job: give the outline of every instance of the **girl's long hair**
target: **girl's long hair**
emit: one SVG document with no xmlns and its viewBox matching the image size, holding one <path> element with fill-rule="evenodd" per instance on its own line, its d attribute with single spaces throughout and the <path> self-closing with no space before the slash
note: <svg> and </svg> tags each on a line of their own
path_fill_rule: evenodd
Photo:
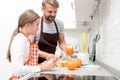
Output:
<svg viewBox="0 0 120 80">
<path fill-rule="evenodd" d="M 9 43 L 8 49 L 7 52 L 7 58 L 9 61 L 10 62 L 11 62 L 11 58 L 10 49 L 12 41 L 13 40 L 15 35 L 17 35 L 18 31 L 19 33 L 20 28 L 22 28 L 25 24 L 30 23 L 32 23 L 41 17 L 37 14 L 37 13 L 30 9 L 28 10 L 27 10 L 23 13 L 21 14 L 18 21 L 18 25 L 16 29 L 13 31 L 10 42 Z"/>
</svg>

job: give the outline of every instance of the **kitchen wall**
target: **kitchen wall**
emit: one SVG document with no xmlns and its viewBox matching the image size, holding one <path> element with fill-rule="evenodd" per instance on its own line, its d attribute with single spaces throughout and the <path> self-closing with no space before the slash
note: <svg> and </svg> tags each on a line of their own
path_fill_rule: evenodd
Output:
<svg viewBox="0 0 120 80">
<path fill-rule="evenodd" d="M 95 37 L 95 35 L 98 31 L 99 30 L 100 35 L 100 39 L 96 44 L 96 61 L 100 63 L 102 65 L 107 69 L 119 77 L 120 77 L 120 47 L 120 17 L 120 0 L 101 0 L 101 2 L 98 9 L 99 9 L 99 15 L 96 11 L 96 13 L 93 18 L 92 24 L 90 32 L 87 31 L 87 36 L 89 36 L 87 41 L 87 45 L 91 46 L 90 47 L 90 53 L 92 49 L 93 38 Z M 81 42 L 79 44 L 81 47 L 82 41 L 82 34 L 84 31 L 79 30 L 81 29 L 78 29 L 74 30 L 65 30 L 65 35 L 66 41 L 72 43 L 70 44 L 76 45 L 77 42 Z"/>
<path fill-rule="evenodd" d="M 120 0 L 101 0 L 101 3 L 99 8 L 99 28 L 101 37 L 99 41 L 96 44 L 97 46 L 96 50 L 97 48 L 97 60 L 101 62 L 107 66 L 112 70 L 109 70 L 118 74 L 120 74 L 120 34 L 119 36 L 120 32 L 120 6 L 119 2 L 120 4 Z M 95 20 L 98 16 L 95 16 L 93 22 L 93 23 L 97 25 L 98 24 L 94 21 L 97 21 Z M 92 32 L 94 32 L 95 26 L 93 29 L 92 27 Z M 120 75 L 118 75 L 119 76 L 120 78 Z"/>
</svg>

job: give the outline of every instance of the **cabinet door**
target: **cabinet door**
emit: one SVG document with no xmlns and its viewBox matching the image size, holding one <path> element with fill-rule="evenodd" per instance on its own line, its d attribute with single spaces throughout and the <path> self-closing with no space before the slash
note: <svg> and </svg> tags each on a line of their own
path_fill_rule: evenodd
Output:
<svg viewBox="0 0 120 80">
<path fill-rule="evenodd" d="M 59 19 L 63 21 L 64 22 L 64 26 L 66 30 L 68 28 L 69 29 L 73 28 L 71 29 L 76 28 L 75 21 L 75 11 L 74 4 L 74 0 L 57 0 L 59 1 L 59 5 L 60 5 L 58 10 L 57 17 Z"/>
</svg>

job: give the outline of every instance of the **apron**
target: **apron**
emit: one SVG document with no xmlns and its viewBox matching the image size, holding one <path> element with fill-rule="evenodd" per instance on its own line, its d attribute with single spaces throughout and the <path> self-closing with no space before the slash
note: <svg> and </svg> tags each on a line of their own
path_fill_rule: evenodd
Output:
<svg viewBox="0 0 120 80">
<path fill-rule="evenodd" d="M 30 43 L 30 52 L 29 59 L 23 64 L 25 65 L 34 66 L 38 65 L 38 46 L 39 45 Z M 22 77 L 24 76 L 11 76 L 13 77 L 9 78 L 9 80 L 17 80 L 21 78 Z M 31 78 L 27 80 L 38 80 L 38 78 L 37 77 L 33 77 Z M 21 33 L 25 35 L 23 32 L 19 32 Z M 28 40 L 30 41 L 29 38 Z"/>
<path fill-rule="evenodd" d="M 38 47 L 40 51 L 41 50 L 52 54 L 55 54 L 57 43 L 57 42 L 59 38 L 59 34 L 56 22 L 54 21 L 55 26 L 57 33 L 53 34 L 45 33 L 43 31 L 43 17 L 41 20 L 41 34 L 40 32 L 41 36 L 40 34 L 40 39 L 38 43 Z M 39 63 L 41 63 L 46 60 L 46 59 L 39 57 L 38 62 Z"/>
</svg>

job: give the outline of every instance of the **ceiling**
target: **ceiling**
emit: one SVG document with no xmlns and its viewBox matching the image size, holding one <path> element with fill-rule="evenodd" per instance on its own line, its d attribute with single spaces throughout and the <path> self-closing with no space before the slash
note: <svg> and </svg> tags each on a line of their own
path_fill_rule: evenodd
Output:
<svg viewBox="0 0 120 80">
<path fill-rule="evenodd" d="M 82 30 L 87 30 L 91 27 L 89 25 L 91 21 L 91 17 L 94 13 L 97 5 L 98 5 L 98 0 L 74 0 L 75 6 L 76 22 L 77 28 L 80 28 Z"/>
</svg>

